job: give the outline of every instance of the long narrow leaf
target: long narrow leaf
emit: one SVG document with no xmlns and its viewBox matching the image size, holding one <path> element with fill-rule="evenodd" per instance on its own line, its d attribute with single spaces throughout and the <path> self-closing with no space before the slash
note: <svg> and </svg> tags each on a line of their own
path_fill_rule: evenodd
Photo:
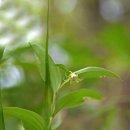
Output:
<svg viewBox="0 0 130 130">
<path fill-rule="evenodd" d="M 1 87 L 1 81 L 0 83 L 0 130 L 5 130 L 4 116 L 3 113 L 2 98 L 2 93 L 1 89 L 2 85 Z M 2 62 L 3 52 L 4 54 L 4 49 L 2 48 L 0 48 L 0 63 Z M 0 78 L 2 77 L 1 74 L 2 76 L 2 72 L 0 72 Z M 0 79 L 0 80 L 1 80 L 2 79 Z"/>
<path fill-rule="evenodd" d="M 44 120 L 36 113 L 25 109 L 14 107 L 7 107 L 3 109 L 4 115 L 6 115 L 14 117 L 20 119 L 23 123 L 27 124 L 28 128 L 27 130 L 46 130 L 44 123 Z"/>
<path fill-rule="evenodd" d="M 0 88 L 0 130 L 5 130 L 5 125 L 4 120 L 3 109 L 2 102 L 1 89 L 1 85 Z"/>
<path fill-rule="evenodd" d="M 99 92 L 92 90 L 85 89 L 81 89 L 79 90 L 78 90 L 74 92 L 72 92 L 59 99 L 56 104 L 56 107 L 54 115 L 62 109 L 64 108 L 75 107 L 75 106 L 79 105 L 84 102 L 85 97 L 89 97 L 95 99 L 101 99 L 102 97 L 102 96 Z"/>
<path fill-rule="evenodd" d="M 88 78 L 91 77 L 89 78 L 94 78 L 107 77 L 118 77 L 116 74 L 106 69 L 98 67 L 88 67 L 84 68 L 80 70 L 73 72 L 78 75 L 83 75 Z"/>
</svg>

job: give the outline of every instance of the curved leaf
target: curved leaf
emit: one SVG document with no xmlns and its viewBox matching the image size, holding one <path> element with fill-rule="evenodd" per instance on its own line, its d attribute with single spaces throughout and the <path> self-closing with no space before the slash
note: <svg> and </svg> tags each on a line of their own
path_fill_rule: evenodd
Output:
<svg viewBox="0 0 130 130">
<path fill-rule="evenodd" d="M 116 74 L 106 69 L 98 67 L 87 67 L 85 68 L 84 68 L 80 70 L 74 72 L 75 74 L 80 75 L 80 74 L 84 74 L 85 77 L 96 78 L 102 77 L 100 78 L 105 77 L 118 77 Z"/>
<path fill-rule="evenodd" d="M 65 108 L 74 107 L 78 105 L 79 105 L 84 102 L 85 98 L 85 97 L 89 97 L 95 99 L 101 99 L 102 97 L 102 96 L 99 92 L 92 90 L 85 89 L 81 89 L 76 91 L 75 91 L 68 94 L 59 99 L 56 104 L 56 107 L 54 115 L 62 109 Z"/>
<path fill-rule="evenodd" d="M 14 107 L 7 107 L 3 108 L 4 115 L 12 116 L 21 120 L 22 120 L 23 123 L 28 124 L 28 129 L 26 130 L 47 130 L 45 129 L 44 120 L 36 113 L 25 109 Z"/>
</svg>

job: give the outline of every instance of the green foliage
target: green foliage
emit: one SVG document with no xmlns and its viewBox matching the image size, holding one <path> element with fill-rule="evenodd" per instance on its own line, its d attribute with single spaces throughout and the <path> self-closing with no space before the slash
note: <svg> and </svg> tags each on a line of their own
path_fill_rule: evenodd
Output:
<svg viewBox="0 0 130 130">
<path fill-rule="evenodd" d="M 0 130 L 5 130 L 5 125 L 4 120 L 3 109 L 1 96 L 1 87 L 0 89 Z"/>
<path fill-rule="evenodd" d="M 79 89 L 79 90 L 69 93 L 66 95 L 62 97 L 58 100 L 56 104 L 56 108 L 54 114 L 54 115 L 58 112 L 64 108 L 68 108 L 77 106 L 81 104 L 85 101 L 86 97 L 89 97 L 95 99 L 101 99 L 102 97 L 102 95 L 98 92 L 93 90 L 83 89 Z"/>
<path fill-rule="evenodd" d="M 3 56 L 4 50 L 4 49 L 0 47 L 0 61 L 1 61 Z"/>
<path fill-rule="evenodd" d="M 39 65 L 39 72 L 43 72 L 40 74 L 45 82 L 46 76 L 49 76 L 50 81 L 49 85 L 50 88 L 46 91 L 48 92 L 48 90 L 50 95 L 51 93 L 52 100 L 47 102 L 52 102 L 44 105 L 48 105 L 49 113 L 49 115 L 47 114 L 44 115 L 49 116 L 51 116 L 47 118 L 51 121 L 46 124 L 49 130 L 51 129 L 50 124 L 52 124 L 52 119 L 50 118 L 54 118 L 56 114 L 64 108 L 74 107 L 83 103 L 84 102 L 86 97 L 90 97 L 94 99 L 101 99 L 102 97 L 102 96 L 99 92 L 92 90 L 84 89 L 80 89 L 70 93 L 68 93 L 64 96 L 60 98 L 57 100 L 59 92 L 60 92 L 59 90 L 67 83 L 72 81 L 77 82 L 77 80 L 76 80 L 80 75 L 85 74 L 87 78 L 88 77 L 98 77 L 102 76 L 102 77 L 106 76 L 111 77 L 118 77 L 117 75 L 110 71 L 103 68 L 97 67 L 89 67 L 73 72 L 69 71 L 64 65 L 59 65 L 55 64 L 51 57 L 48 55 L 49 64 L 48 65 L 49 70 L 47 74 L 45 76 L 45 68 L 44 68 L 46 61 L 43 59 L 45 59 L 45 55 L 44 55 L 46 50 L 42 49 L 42 46 L 39 44 L 38 46 L 34 44 L 35 45 L 31 45 L 34 49 L 35 47 L 34 51 L 37 57 Z M 66 77 L 65 79 L 61 77 Z M 47 87 L 49 87 L 48 86 L 44 86 Z M 53 90 L 53 92 L 50 91 Z M 47 100 L 49 98 L 48 96 Z M 46 85 L 48 85 L 47 83 Z"/>
<path fill-rule="evenodd" d="M 2 96 L 1 83 L 0 86 L 0 130 L 5 130 L 5 125 L 4 120 L 3 109 L 2 100 Z M 3 48 L 0 48 L 0 64 L 1 64 L 3 56 L 4 50 Z M 1 71 L 0 74 L 1 75 Z M 0 67 L 0 69 L 1 69 L 1 68 Z M 0 76 L 0 77 L 1 77 L 2 76 Z"/>
<path fill-rule="evenodd" d="M 38 62 L 37 63 L 41 77 L 43 81 L 42 84 L 44 88 L 43 94 L 44 98 L 44 102 L 42 102 L 43 109 L 41 115 L 39 115 L 35 112 L 20 108 L 16 107 L 5 107 L 4 110 L 2 106 L 1 93 L 0 94 L 0 130 L 5 130 L 4 117 L 7 115 L 20 119 L 23 123 L 24 128 L 27 130 L 56 130 L 59 126 L 61 124 L 61 120 L 57 120 L 57 124 L 53 124 L 54 119 L 57 113 L 61 111 L 62 109 L 66 108 L 75 107 L 83 103 L 87 97 L 94 99 L 102 99 L 102 95 L 98 92 L 93 90 L 85 89 L 79 89 L 75 91 L 71 92 L 69 91 L 65 93 L 65 96 L 61 97 L 59 95 L 61 91 L 60 91 L 63 86 L 64 88 L 66 84 L 73 81 L 73 82 L 77 83 L 77 81 L 79 82 L 78 78 L 83 75 L 88 78 L 89 77 L 94 78 L 98 78 L 106 76 L 111 77 L 118 77 L 117 75 L 110 71 L 103 68 L 97 67 L 87 67 L 73 72 L 67 69 L 64 65 L 58 64 L 55 63 L 51 57 L 48 52 L 49 36 L 49 0 L 48 1 L 48 5 L 47 26 L 47 34 L 45 46 L 44 48 L 42 44 L 30 44 L 36 56 Z M 7 57 L 18 54 L 19 51 L 12 51 L 8 53 Z M 0 49 L 0 60 L 3 56 L 3 50 L 1 51 Z M 30 46 L 26 47 L 30 49 Z M 3 115 L 3 110 L 4 112 L 4 116 Z M 25 49 L 27 48 L 23 48 L 23 50 Z"/>
<path fill-rule="evenodd" d="M 4 107 L 3 113 L 4 111 L 4 115 L 6 115 L 14 117 L 20 119 L 23 123 L 24 125 L 25 123 L 25 130 L 27 127 L 27 130 L 44 130 L 45 128 L 44 124 L 44 120 L 37 114 L 36 113 L 25 109 L 13 107 L 6 107 L 5 109 Z"/>
<path fill-rule="evenodd" d="M 97 67 L 88 67 L 84 68 L 73 73 L 80 75 L 80 74 L 84 74 L 85 72 L 85 76 L 88 77 L 93 78 L 106 77 L 106 76 L 109 77 L 119 77 L 117 75 L 110 71 L 103 68 Z"/>
</svg>

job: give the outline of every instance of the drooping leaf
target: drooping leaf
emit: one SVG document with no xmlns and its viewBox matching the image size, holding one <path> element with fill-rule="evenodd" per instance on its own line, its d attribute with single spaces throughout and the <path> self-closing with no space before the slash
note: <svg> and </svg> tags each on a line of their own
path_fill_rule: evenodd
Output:
<svg viewBox="0 0 130 130">
<path fill-rule="evenodd" d="M 79 105 L 84 102 L 85 98 L 85 97 L 89 97 L 95 99 L 101 99 L 102 97 L 102 96 L 99 92 L 92 90 L 85 89 L 81 89 L 76 91 L 75 91 L 68 94 L 59 99 L 56 104 L 56 107 L 54 115 L 62 109 L 65 108 L 74 107 L 78 105 Z"/>
<path fill-rule="evenodd" d="M 26 130 L 46 130 L 44 123 L 44 120 L 36 113 L 25 109 L 14 107 L 5 107 L 7 108 L 3 108 L 4 115 L 6 115 L 14 117 L 20 119 L 23 123 L 27 124 L 27 128 L 29 128 Z"/>
<path fill-rule="evenodd" d="M 73 72 L 78 75 L 83 75 L 88 78 L 95 78 L 110 77 L 118 77 L 116 74 L 106 69 L 98 67 L 88 67 L 84 68 L 80 70 Z"/>
</svg>

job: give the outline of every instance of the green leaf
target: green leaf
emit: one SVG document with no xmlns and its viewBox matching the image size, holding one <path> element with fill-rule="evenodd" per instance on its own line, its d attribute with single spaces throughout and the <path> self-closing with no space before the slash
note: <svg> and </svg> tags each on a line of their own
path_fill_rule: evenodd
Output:
<svg viewBox="0 0 130 130">
<path fill-rule="evenodd" d="M 59 68 L 61 73 L 62 81 L 65 81 L 67 78 L 68 80 L 68 78 L 71 73 L 71 71 L 69 71 L 67 67 L 62 64 L 56 64 Z"/>
<path fill-rule="evenodd" d="M 3 111 L 2 100 L 1 89 L 1 85 L 0 88 L 0 130 L 5 130 L 5 126 L 4 119 Z"/>
<path fill-rule="evenodd" d="M 118 77 L 116 74 L 106 69 L 98 67 L 88 67 L 84 68 L 80 70 L 74 72 L 75 74 L 80 75 L 80 74 L 84 74 L 84 76 L 88 78 L 88 77 L 92 78 L 96 78 L 109 77 Z"/>
<path fill-rule="evenodd" d="M 22 47 L 12 48 L 10 49 L 10 48 L 6 47 L 6 50 L 8 50 L 3 54 L 2 62 L 4 62 L 9 59 L 9 58 L 14 57 L 14 58 L 18 58 L 19 59 L 20 54 L 23 54 L 30 51 L 29 50 L 31 50 L 31 47 L 30 46 L 21 46 Z M 0 52 L 1 53 L 1 52 Z M 0 55 L 1 55 L 1 54 Z"/>
<path fill-rule="evenodd" d="M 49 69 L 51 85 L 54 92 L 56 92 L 60 86 L 62 81 L 62 78 L 59 66 L 57 66 L 49 55 L 48 54 L 49 60 Z M 46 73 L 45 68 L 45 49 L 43 49 L 41 45 L 37 44 L 39 45 L 34 44 L 30 46 L 34 47 L 33 48 L 37 57 L 38 61 L 38 65 L 39 71 L 43 80 L 45 81 L 46 77 L 45 78 L 45 74 L 46 76 L 45 71 Z"/>
<path fill-rule="evenodd" d="M 0 62 L 3 56 L 4 50 L 5 49 L 0 47 Z"/>
<path fill-rule="evenodd" d="M 78 90 L 74 92 L 72 92 L 64 96 L 58 100 L 56 104 L 56 108 L 54 114 L 54 115 L 62 109 L 65 108 L 74 107 L 78 105 L 79 105 L 84 102 L 85 98 L 85 97 L 89 97 L 95 99 L 101 99 L 102 97 L 102 96 L 99 92 L 92 90 L 85 89 L 82 89 Z"/>
<path fill-rule="evenodd" d="M 70 72 L 67 67 L 62 64 L 57 64 L 57 67 L 58 65 L 60 69 L 64 71 L 64 73 L 68 74 L 69 76 Z"/>
<path fill-rule="evenodd" d="M 0 46 L 0 64 L 1 64 L 4 52 L 5 48 L 1 48 Z"/>
<path fill-rule="evenodd" d="M 50 77 L 52 87 L 54 92 L 56 93 L 60 87 L 62 81 L 62 77 L 61 72 L 59 66 L 56 65 L 50 57 L 49 63 Z"/>
<path fill-rule="evenodd" d="M 43 80 L 45 81 L 45 49 L 42 48 L 41 45 L 37 44 L 30 44 L 34 51 L 35 52 L 38 63 L 37 64 L 40 74 Z"/>
<path fill-rule="evenodd" d="M 1 87 L 2 87 L 0 82 L 0 130 L 5 130 L 5 126 L 4 119 L 3 111 L 2 98 L 2 92 Z M 0 48 L 0 64 L 2 61 L 4 50 L 4 48 Z M 1 74 L 0 72 L 0 78 L 1 76 L 2 72 Z"/>
<path fill-rule="evenodd" d="M 25 109 L 14 107 L 5 107 L 7 108 L 3 108 L 4 115 L 6 115 L 14 117 L 19 119 L 22 120 L 23 123 L 27 124 L 27 128 L 29 128 L 26 130 L 45 130 L 44 120 L 36 113 Z"/>
</svg>

